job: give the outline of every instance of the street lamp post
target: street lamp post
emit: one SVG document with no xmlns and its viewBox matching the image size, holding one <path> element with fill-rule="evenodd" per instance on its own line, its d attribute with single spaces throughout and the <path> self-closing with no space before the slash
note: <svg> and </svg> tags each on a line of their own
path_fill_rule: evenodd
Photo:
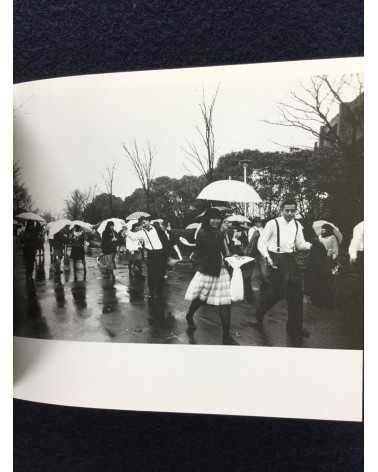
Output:
<svg viewBox="0 0 378 472">
<path fill-rule="evenodd" d="M 241 161 L 241 163 L 243 166 L 243 175 L 244 183 L 247 183 L 247 172 L 248 162 L 250 161 Z M 244 202 L 244 216 L 247 216 L 247 202 Z"/>
</svg>

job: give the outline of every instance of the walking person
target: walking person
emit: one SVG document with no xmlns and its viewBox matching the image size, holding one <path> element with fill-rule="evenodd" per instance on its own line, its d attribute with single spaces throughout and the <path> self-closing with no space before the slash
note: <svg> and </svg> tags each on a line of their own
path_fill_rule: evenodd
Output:
<svg viewBox="0 0 378 472">
<path fill-rule="evenodd" d="M 251 273 L 250 280 L 246 282 L 250 287 L 250 301 L 256 301 L 258 293 L 260 293 L 264 278 L 266 274 L 266 266 L 265 261 L 258 249 L 258 242 L 264 226 L 262 218 L 257 217 L 252 220 L 252 226 L 248 232 L 248 245 L 245 254 L 253 258 L 254 259 L 251 264 Z"/>
<path fill-rule="evenodd" d="M 219 307 L 219 314 L 222 326 L 223 336 L 223 344 L 237 344 L 230 334 L 231 308 L 230 276 L 226 268 L 223 256 L 227 256 L 228 249 L 225 243 L 224 233 L 220 229 L 222 219 L 221 214 L 218 209 L 210 208 L 205 214 L 202 227 L 197 237 L 196 258 L 198 265 L 198 269 L 190 283 L 186 292 L 185 299 L 191 301 L 186 317 L 187 322 L 191 330 L 195 329 L 194 314 L 203 303 Z"/>
<path fill-rule="evenodd" d="M 73 261 L 74 279 L 76 282 L 77 278 L 77 261 L 81 261 L 83 266 L 84 272 L 84 281 L 86 278 L 86 273 L 87 273 L 86 269 L 85 248 L 85 235 L 84 230 L 77 225 L 75 225 L 73 229 L 71 240 L 71 251 L 70 256 Z"/>
<path fill-rule="evenodd" d="M 165 234 L 169 242 L 169 252 L 167 255 L 167 259 L 168 261 L 165 272 L 164 277 L 166 280 L 168 277 L 167 273 L 169 269 L 169 260 L 171 259 L 181 261 L 183 260 L 181 252 L 179 247 L 178 242 L 172 233 L 172 229 L 171 224 L 168 220 L 163 220 L 160 224 L 161 228 Z"/>
<path fill-rule="evenodd" d="M 149 292 L 149 298 L 154 299 L 161 298 L 163 294 L 164 278 L 167 264 L 168 256 L 172 251 L 172 246 L 167 236 L 158 223 L 152 224 L 148 217 L 140 217 L 137 224 L 142 228 L 135 233 L 130 232 L 129 236 L 132 239 L 137 239 L 142 242 L 147 252 L 147 277 Z"/>
<path fill-rule="evenodd" d="M 34 221 L 27 221 L 25 229 L 21 236 L 21 240 L 23 251 L 23 255 L 25 264 L 27 280 L 32 280 L 36 255 L 39 244 L 39 235 Z"/>
<path fill-rule="evenodd" d="M 114 230 L 114 221 L 108 221 L 104 230 L 102 234 L 101 243 L 102 255 L 101 260 L 101 264 L 104 269 L 109 273 L 111 279 L 115 281 L 114 268 L 114 255 L 116 248 L 117 236 Z"/>
<path fill-rule="evenodd" d="M 43 225 L 38 222 L 36 222 L 36 231 L 38 236 L 37 241 L 37 250 L 39 258 L 44 258 L 44 249 L 45 233 L 45 229 Z"/>
<path fill-rule="evenodd" d="M 284 297 L 287 302 L 288 317 L 287 322 L 287 333 L 295 339 L 298 340 L 309 335 L 308 331 L 303 329 L 303 275 L 297 264 L 295 256 L 295 251 L 305 251 L 310 250 L 312 245 L 304 239 L 302 227 L 294 218 L 297 211 L 297 205 L 294 198 L 285 198 L 281 205 L 281 216 L 268 221 L 258 241 L 258 248 L 261 254 L 265 259 L 268 269 L 266 280 L 262 287 L 262 292 L 256 312 L 257 322 L 261 328 L 265 313 Z"/>
<path fill-rule="evenodd" d="M 62 272 L 61 267 L 61 262 L 66 256 L 66 248 L 68 241 L 68 228 L 64 228 L 53 235 L 53 248 L 54 262 L 55 274 L 58 278 Z"/>
<path fill-rule="evenodd" d="M 319 237 L 319 241 L 322 243 L 326 250 L 328 258 L 329 258 L 330 266 L 333 267 L 336 265 L 339 253 L 339 243 L 334 233 L 334 229 L 331 224 L 326 223 L 322 225 Z"/>
<path fill-rule="evenodd" d="M 140 240 L 135 240 L 130 237 L 130 231 L 134 233 L 138 232 L 141 228 L 139 227 L 138 223 L 134 223 L 131 228 L 131 230 L 127 232 L 125 241 L 126 249 L 128 256 L 128 260 L 129 276 L 130 280 L 136 277 L 142 277 L 143 273 L 142 268 L 142 250 L 143 252 L 142 244 Z"/>
</svg>

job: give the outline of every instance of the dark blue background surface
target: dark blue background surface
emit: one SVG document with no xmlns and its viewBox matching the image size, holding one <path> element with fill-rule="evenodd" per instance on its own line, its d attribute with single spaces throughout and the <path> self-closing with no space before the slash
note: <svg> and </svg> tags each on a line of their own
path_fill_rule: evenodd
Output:
<svg viewBox="0 0 378 472">
<path fill-rule="evenodd" d="M 359 0 L 289 0 L 178 1 L 148 0 L 143 1 L 83 0 L 14 0 L 14 82 L 20 82 L 59 76 L 132 70 L 260 62 L 363 55 L 363 2 Z M 16 401 L 14 409 L 15 438 L 15 471 L 198 471 L 250 471 L 357 472 L 362 470 L 362 424 L 354 423 L 213 416 L 123 412 L 61 407 Z"/>
</svg>

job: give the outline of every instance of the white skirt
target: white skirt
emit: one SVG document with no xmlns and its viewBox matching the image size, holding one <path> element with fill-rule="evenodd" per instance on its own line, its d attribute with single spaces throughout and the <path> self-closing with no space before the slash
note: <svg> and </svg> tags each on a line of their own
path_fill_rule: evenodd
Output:
<svg viewBox="0 0 378 472">
<path fill-rule="evenodd" d="M 185 299 L 191 301 L 195 299 L 199 299 L 208 304 L 217 306 L 222 305 L 231 305 L 230 278 L 228 271 L 222 266 L 219 277 L 207 275 L 197 271 L 189 285 L 186 292 Z"/>
</svg>

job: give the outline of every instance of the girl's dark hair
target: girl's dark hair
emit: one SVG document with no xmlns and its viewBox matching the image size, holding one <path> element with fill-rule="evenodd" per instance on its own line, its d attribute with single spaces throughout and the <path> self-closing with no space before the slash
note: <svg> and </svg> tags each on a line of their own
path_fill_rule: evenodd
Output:
<svg viewBox="0 0 378 472">
<path fill-rule="evenodd" d="M 222 214 L 218 209 L 214 208 L 209 208 L 206 212 L 202 219 L 202 227 L 207 230 L 207 229 L 211 228 L 209 227 L 209 223 L 210 219 L 214 219 L 214 218 L 223 220 L 222 219 Z"/>
<path fill-rule="evenodd" d="M 131 232 L 132 231 L 134 232 L 138 229 L 139 225 L 138 223 L 134 223 L 131 228 Z"/>
<path fill-rule="evenodd" d="M 112 221 L 108 221 L 104 230 L 104 232 L 109 232 L 110 230 L 110 226 L 113 225 L 114 227 L 114 222 Z"/>
</svg>

